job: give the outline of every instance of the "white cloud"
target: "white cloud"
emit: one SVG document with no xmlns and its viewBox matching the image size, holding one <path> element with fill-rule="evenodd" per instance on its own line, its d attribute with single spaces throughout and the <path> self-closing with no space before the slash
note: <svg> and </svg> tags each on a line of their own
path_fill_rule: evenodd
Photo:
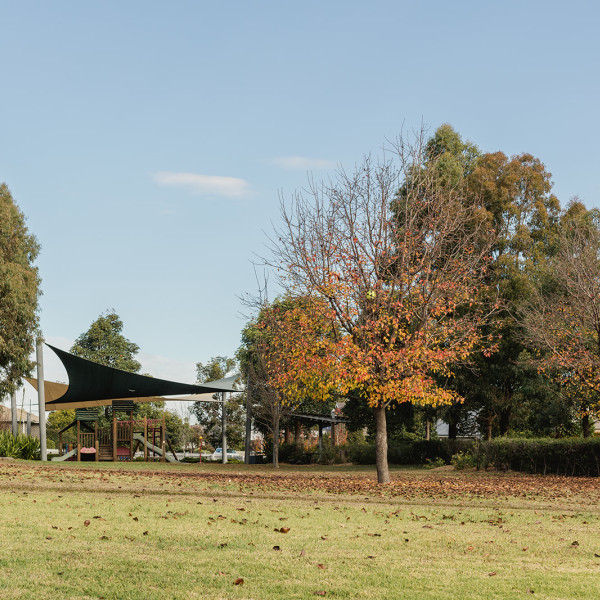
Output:
<svg viewBox="0 0 600 600">
<path fill-rule="evenodd" d="M 250 190 L 250 186 L 248 182 L 240 178 L 219 176 L 215 176 L 190 173 L 159 172 L 154 175 L 154 180 L 161 185 L 186 187 L 195 193 L 203 195 L 213 195 L 231 197 L 241 197 L 247 195 Z"/>
<path fill-rule="evenodd" d="M 270 161 L 274 164 L 283 168 L 291 170 L 325 170 L 334 168 L 336 165 L 333 161 L 299 156 L 283 156 L 274 158 Z"/>
</svg>

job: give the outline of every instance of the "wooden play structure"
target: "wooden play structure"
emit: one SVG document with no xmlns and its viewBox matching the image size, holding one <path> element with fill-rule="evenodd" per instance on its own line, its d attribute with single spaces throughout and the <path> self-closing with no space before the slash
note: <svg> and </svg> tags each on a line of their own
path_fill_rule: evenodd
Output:
<svg viewBox="0 0 600 600">
<path fill-rule="evenodd" d="M 76 408 L 76 417 L 74 421 L 59 432 L 59 460 L 133 461 L 138 449 L 143 448 L 144 461 L 179 462 L 167 435 L 164 413 L 162 419 L 134 419 L 134 402 L 130 400 L 112 401 L 112 421 L 109 427 L 99 428 L 100 415 L 98 408 Z M 76 428 L 76 441 L 72 449 L 63 454 L 62 435 L 72 428 Z M 173 456 L 167 455 L 167 445 Z"/>
</svg>

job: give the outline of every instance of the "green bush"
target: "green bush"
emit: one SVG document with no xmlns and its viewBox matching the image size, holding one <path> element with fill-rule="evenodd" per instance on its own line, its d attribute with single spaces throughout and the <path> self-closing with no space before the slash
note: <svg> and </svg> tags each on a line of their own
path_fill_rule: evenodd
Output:
<svg viewBox="0 0 600 600">
<path fill-rule="evenodd" d="M 14 437 L 11 432 L 3 431 L 0 434 L 0 456 L 28 460 L 38 460 L 40 457 L 40 443 L 38 438 L 33 437 L 20 434 Z"/>
<path fill-rule="evenodd" d="M 292 464 L 303 464 L 307 463 L 306 454 L 304 450 L 303 444 L 297 444 L 293 443 L 283 443 L 279 445 L 279 461 Z"/>
<path fill-rule="evenodd" d="M 475 458 L 471 452 L 463 452 L 459 451 L 459 452 L 453 455 L 452 454 L 451 463 L 456 470 L 463 470 L 467 468 L 477 467 L 477 462 Z"/>
<path fill-rule="evenodd" d="M 433 460 L 428 458 L 425 462 L 425 467 L 431 469 L 438 468 L 446 465 L 446 462 L 443 458 L 439 457 Z"/>
<path fill-rule="evenodd" d="M 530 439 L 499 438 L 489 441 L 478 442 L 473 448 L 473 458 L 478 468 L 492 468 L 544 474 L 555 474 L 571 476 L 600 476 L 600 439 L 594 438 L 570 438 L 556 439 L 548 438 Z"/>
<path fill-rule="evenodd" d="M 468 451 L 473 444 L 472 440 L 459 440 L 437 439 L 436 440 L 396 441 L 390 441 L 388 445 L 388 460 L 390 464 L 405 465 L 428 465 L 433 463 L 437 465 L 450 464 L 452 456 L 460 451 Z M 349 443 L 348 448 L 350 459 L 354 464 L 375 464 L 375 445 L 362 441 Z"/>
</svg>

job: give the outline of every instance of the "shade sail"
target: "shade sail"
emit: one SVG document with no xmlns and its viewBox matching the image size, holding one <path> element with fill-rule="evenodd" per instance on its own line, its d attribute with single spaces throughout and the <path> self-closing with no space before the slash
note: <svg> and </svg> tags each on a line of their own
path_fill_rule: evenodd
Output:
<svg viewBox="0 0 600 600">
<path fill-rule="evenodd" d="M 67 384 L 63 384 L 56 382 L 44 381 L 44 386 L 46 402 L 46 411 L 85 408 L 111 406 L 114 399 L 90 400 L 78 402 L 71 402 L 63 403 L 61 398 L 68 388 Z M 148 397 L 129 398 L 136 403 L 145 402 L 160 402 L 174 398 L 167 398 L 150 396 Z M 37 391 L 39 381 L 35 378 L 25 377 L 25 380 L 29 382 Z M 186 400 L 194 401 L 196 396 L 187 396 L 179 399 Z M 205 394 L 201 396 L 211 397 L 211 394 Z"/>
<path fill-rule="evenodd" d="M 236 391 L 234 387 L 235 377 L 226 378 L 221 380 L 204 384 L 185 384 L 136 374 L 98 364 L 76 356 L 47 344 L 58 356 L 67 372 L 69 383 L 64 393 L 58 397 L 52 395 L 51 400 L 46 402 L 47 411 L 62 408 L 70 408 L 108 404 L 114 399 L 134 399 L 138 401 L 151 397 L 177 395 L 202 394 L 227 391 Z"/>
</svg>

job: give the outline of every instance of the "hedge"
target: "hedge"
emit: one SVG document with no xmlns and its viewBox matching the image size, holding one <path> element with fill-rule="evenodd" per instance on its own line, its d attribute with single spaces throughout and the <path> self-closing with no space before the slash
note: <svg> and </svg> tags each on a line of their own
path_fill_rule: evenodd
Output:
<svg viewBox="0 0 600 600">
<path fill-rule="evenodd" d="M 543 474 L 554 474 L 572 476 L 581 476 L 600 477 L 600 438 L 573 438 L 553 439 L 549 438 L 529 439 L 499 438 L 490 441 L 482 441 L 475 444 L 471 451 L 473 463 L 478 468 L 493 468 Z"/>
<path fill-rule="evenodd" d="M 467 452 L 473 447 L 473 440 L 459 440 L 439 439 L 429 441 L 425 440 L 397 442 L 389 442 L 388 447 L 388 460 L 389 464 L 406 465 L 420 465 L 440 459 L 449 465 L 453 455 L 459 452 Z M 375 444 L 362 443 L 348 446 L 350 461 L 357 464 L 375 464 Z"/>
</svg>

